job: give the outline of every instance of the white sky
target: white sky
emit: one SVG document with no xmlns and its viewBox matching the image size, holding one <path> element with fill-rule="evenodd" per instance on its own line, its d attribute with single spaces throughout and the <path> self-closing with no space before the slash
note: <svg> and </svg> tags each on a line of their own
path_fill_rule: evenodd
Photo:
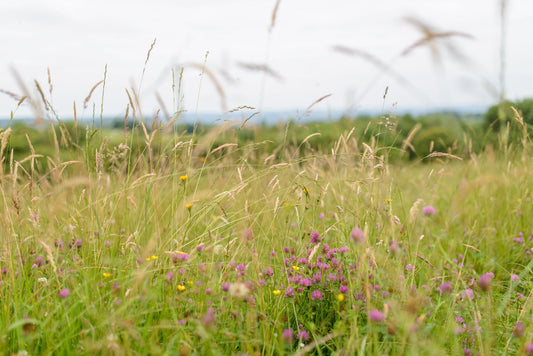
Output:
<svg viewBox="0 0 533 356">
<path fill-rule="evenodd" d="M 171 69 L 189 62 L 203 63 L 208 50 L 206 64 L 220 82 L 226 95 L 227 110 L 245 105 L 264 110 L 304 110 L 317 99 L 327 94 L 333 94 L 315 106 L 316 110 L 393 108 L 401 109 L 446 107 L 491 104 L 496 101 L 499 84 L 499 0 L 281 0 L 276 23 L 269 37 L 269 28 L 275 0 L 83 0 L 0 0 L 0 88 L 21 95 L 22 91 L 11 71 L 14 67 L 35 96 L 33 80 L 37 79 L 61 118 L 72 117 L 74 100 L 80 116 L 91 116 L 93 103 L 100 114 L 102 86 L 95 90 L 88 109 L 83 110 L 83 102 L 93 85 L 103 79 L 104 67 L 108 65 L 104 102 L 104 116 L 123 115 L 128 101 L 125 88 L 138 87 L 147 52 L 155 37 L 157 42 L 150 56 L 141 89 L 141 100 L 144 113 L 151 115 L 158 106 L 155 93 L 159 93 L 168 111 L 179 108 L 173 102 Z M 533 0 L 508 0 L 506 78 L 506 95 L 512 99 L 533 96 Z M 468 61 L 463 64 L 444 51 L 441 65 L 434 63 L 428 47 L 419 47 L 406 56 L 398 56 L 404 49 L 422 37 L 422 33 L 403 19 L 412 16 L 442 31 L 458 31 L 471 34 L 475 39 L 456 37 L 449 39 Z M 181 108 L 191 112 L 221 111 L 221 100 L 214 85 L 206 75 L 201 79 L 199 68 L 185 68 L 182 84 L 184 98 Z M 335 44 L 367 52 L 390 66 L 393 72 L 402 76 L 405 82 L 398 81 L 391 72 L 385 73 L 367 60 L 333 51 Z M 243 63 L 266 64 L 283 78 L 278 79 L 239 66 Z M 9 117 L 17 102 L 0 92 L 0 117 Z M 25 105 L 16 111 L 15 118 L 31 115 L 29 106 Z M 54 90 L 50 97 L 46 72 L 49 66 Z M 385 102 L 382 97 L 387 85 L 389 89 Z M 225 78 L 221 71 L 225 71 L 232 80 Z M 497 91 L 490 92 L 487 82 Z"/>
</svg>

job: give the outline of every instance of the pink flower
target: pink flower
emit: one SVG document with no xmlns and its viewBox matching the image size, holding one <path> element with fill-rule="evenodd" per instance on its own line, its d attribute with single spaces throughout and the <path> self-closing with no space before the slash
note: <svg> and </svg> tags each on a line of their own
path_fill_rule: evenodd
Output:
<svg viewBox="0 0 533 356">
<path fill-rule="evenodd" d="M 494 276 L 495 275 L 491 272 L 488 272 L 480 276 L 478 284 L 481 290 L 484 291 L 488 291 L 490 288 L 492 279 Z"/>
<path fill-rule="evenodd" d="M 462 294 L 463 299 L 469 298 L 467 299 L 473 300 L 474 298 L 474 294 L 472 289 L 468 288 Z"/>
<path fill-rule="evenodd" d="M 294 298 L 295 294 L 294 289 L 291 287 L 287 287 L 285 291 L 285 297 L 288 298 Z"/>
<path fill-rule="evenodd" d="M 382 322 L 385 318 L 385 317 L 384 313 L 378 310 L 374 309 L 372 309 L 369 313 L 368 315 L 370 320 L 374 322 Z"/>
<path fill-rule="evenodd" d="M 300 330 L 297 334 L 297 339 L 301 341 L 307 341 L 309 339 L 309 335 L 307 331 L 303 329 L 304 330 Z"/>
<path fill-rule="evenodd" d="M 67 288 L 65 288 L 60 291 L 59 292 L 59 297 L 65 299 L 63 298 L 67 298 L 70 292 L 71 291 Z"/>
<path fill-rule="evenodd" d="M 282 336 L 283 340 L 289 343 L 292 343 L 294 335 L 294 333 L 292 329 L 285 329 L 282 334 Z"/>
<path fill-rule="evenodd" d="M 438 288 L 439 295 L 442 295 L 447 292 L 451 292 L 452 290 L 451 284 L 448 280 L 448 282 L 442 282 Z"/>
<path fill-rule="evenodd" d="M 365 240 L 364 233 L 360 228 L 356 228 L 351 231 L 351 237 L 354 242 L 359 243 L 363 243 Z"/>
<path fill-rule="evenodd" d="M 429 205 L 428 206 L 424 206 L 422 210 L 422 213 L 427 216 L 431 216 L 435 214 L 436 212 L 435 208 L 433 206 Z"/>
<path fill-rule="evenodd" d="M 320 242 L 321 240 L 318 232 L 312 232 L 310 236 L 310 240 L 312 244 L 316 244 Z"/>
<path fill-rule="evenodd" d="M 204 314 L 203 322 L 205 326 L 212 324 L 215 320 L 215 309 L 211 307 L 207 310 L 207 311 L 205 315 Z"/>
<path fill-rule="evenodd" d="M 323 300 L 323 296 L 321 292 L 318 290 L 314 290 L 311 294 L 311 300 L 317 301 L 321 301 Z"/>
<path fill-rule="evenodd" d="M 312 280 L 308 278 L 305 278 L 300 281 L 300 285 L 301 285 L 305 287 L 309 287 L 313 285 L 313 284 Z"/>
</svg>

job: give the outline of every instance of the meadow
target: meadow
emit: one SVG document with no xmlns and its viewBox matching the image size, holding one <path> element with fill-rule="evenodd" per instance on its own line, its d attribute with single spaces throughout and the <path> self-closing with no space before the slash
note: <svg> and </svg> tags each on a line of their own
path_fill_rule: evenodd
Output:
<svg viewBox="0 0 533 356">
<path fill-rule="evenodd" d="M 328 129 L 307 133 L 292 122 L 273 130 L 279 134 L 264 140 L 245 135 L 241 123 L 221 125 L 204 131 L 195 125 L 192 132 L 179 130 L 173 122 L 149 128 L 141 121 L 120 131 L 80 125 L 73 129 L 59 121 L 44 130 L 51 144 L 32 145 L 33 129 L 12 127 L 0 131 L 1 233 L 3 241 L 0 253 L 0 348 L 6 354 L 29 355 L 130 355 L 279 355 L 283 354 L 350 355 L 456 355 L 533 354 L 531 280 L 533 232 L 529 217 L 533 213 L 531 169 L 531 144 L 526 126 L 518 113 L 513 123 L 521 135 L 509 141 L 509 126 L 474 150 L 467 137 L 462 145 L 436 150 L 437 140 L 428 140 L 426 153 L 411 155 L 418 130 L 402 130 L 394 118 L 378 119 L 355 131 L 350 122 L 327 124 L 338 130 L 335 139 L 317 144 Z M 27 151 L 16 151 L 24 138 Z M 395 146 L 394 137 L 404 137 Z"/>
</svg>

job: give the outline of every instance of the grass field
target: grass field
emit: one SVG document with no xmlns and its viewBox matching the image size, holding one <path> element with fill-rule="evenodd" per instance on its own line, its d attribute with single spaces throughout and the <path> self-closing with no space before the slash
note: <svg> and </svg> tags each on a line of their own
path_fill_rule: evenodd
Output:
<svg viewBox="0 0 533 356">
<path fill-rule="evenodd" d="M 98 129 L 87 131 L 90 143 L 67 150 L 56 135 L 56 147 L 43 161 L 39 151 L 16 160 L 8 148 L 12 131 L 2 130 L 1 149 L 1 274 L 0 347 L 6 354 L 213 355 L 225 354 L 410 355 L 480 355 L 533 353 L 531 282 L 533 231 L 529 218 L 533 213 L 530 142 L 525 135 L 522 142 L 508 143 L 502 135 L 498 146 L 463 158 L 444 152 L 422 160 L 388 162 L 391 151 L 346 130 L 332 146 L 319 150 L 303 149 L 319 136 L 311 135 L 295 144 L 279 141 L 271 152 L 261 149 L 262 142 L 213 144 L 222 136 L 220 130 L 197 137 L 159 129 L 148 131 L 141 124 L 128 133 L 113 132 L 117 145 L 108 145 L 109 135 Z M 139 138 L 145 142 L 141 151 L 133 149 Z"/>
</svg>

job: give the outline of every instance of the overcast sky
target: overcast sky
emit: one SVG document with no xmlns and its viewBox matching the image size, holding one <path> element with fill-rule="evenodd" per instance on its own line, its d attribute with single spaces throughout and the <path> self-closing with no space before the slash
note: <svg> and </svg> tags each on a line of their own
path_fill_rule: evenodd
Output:
<svg viewBox="0 0 533 356">
<path fill-rule="evenodd" d="M 12 71 L 17 72 L 34 96 L 35 79 L 61 118 L 72 117 L 74 101 L 80 115 L 91 116 L 94 106 L 99 116 L 102 97 L 102 84 L 95 90 L 85 110 L 83 104 L 92 87 L 104 77 L 104 70 L 107 65 L 104 105 L 104 116 L 123 115 L 128 102 L 125 88 L 139 88 L 143 112 L 151 116 L 159 106 L 157 92 L 168 112 L 184 109 L 190 112 L 223 111 L 246 105 L 262 110 L 305 110 L 311 103 L 327 94 L 332 95 L 314 106 L 315 110 L 347 110 L 430 108 L 493 104 L 498 98 L 500 66 L 499 0 L 281 0 L 274 28 L 269 32 L 275 0 L 113 0 L 16 0 L 0 0 L 0 42 L 2 49 L 0 60 L 0 88 L 21 96 L 23 92 Z M 506 96 L 512 99 L 533 96 L 533 0 L 509 0 L 507 10 Z M 404 50 L 424 36 L 420 28 L 407 20 L 430 24 L 435 32 L 456 31 L 456 35 L 435 40 L 438 61 L 427 45 L 418 46 L 402 56 Z M 178 70 L 184 65 L 181 99 L 172 93 L 172 69 Z M 17 104 L 11 97 L 0 92 L 0 117 L 8 117 Z M 204 63 L 225 92 L 223 99 L 212 79 L 194 65 Z M 141 77 L 148 50 L 156 37 L 157 41 L 151 53 L 141 86 Z M 15 117 L 31 115 L 30 105 L 24 105 L 15 112 Z M 266 65 L 271 73 L 249 69 L 253 66 Z M 47 68 L 50 69 L 53 91 L 49 93 Z M 389 88 L 385 101 L 382 95 Z"/>
</svg>

